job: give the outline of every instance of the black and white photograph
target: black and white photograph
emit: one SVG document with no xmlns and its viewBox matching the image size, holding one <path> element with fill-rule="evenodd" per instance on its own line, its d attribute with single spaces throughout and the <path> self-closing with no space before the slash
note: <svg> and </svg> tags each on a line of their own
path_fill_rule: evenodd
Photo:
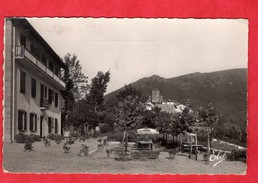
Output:
<svg viewBox="0 0 258 183">
<path fill-rule="evenodd" d="M 3 98 L 3 171 L 14 173 L 36 173 L 153 174 L 232 174 L 245 175 L 247 167 L 247 126 L 248 34 L 248 19 L 140 18 L 43 18 L 10 17 L 5 19 L 4 31 Z"/>
</svg>

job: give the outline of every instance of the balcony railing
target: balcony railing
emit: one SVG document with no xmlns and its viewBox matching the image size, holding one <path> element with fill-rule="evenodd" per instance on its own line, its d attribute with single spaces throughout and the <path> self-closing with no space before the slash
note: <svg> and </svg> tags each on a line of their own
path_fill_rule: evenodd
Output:
<svg viewBox="0 0 258 183">
<path fill-rule="evenodd" d="M 40 108 L 43 110 L 45 110 L 49 108 L 49 101 L 45 98 L 41 98 L 40 101 Z"/>
<path fill-rule="evenodd" d="M 15 58 L 18 59 L 22 59 L 26 58 L 31 62 L 33 63 L 39 68 L 52 78 L 57 82 L 63 87 L 65 88 L 66 86 L 65 82 L 61 79 L 53 72 L 47 67 L 42 63 L 26 49 L 22 45 L 20 46 L 16 46 L 15 53 Z"/>
</svg>

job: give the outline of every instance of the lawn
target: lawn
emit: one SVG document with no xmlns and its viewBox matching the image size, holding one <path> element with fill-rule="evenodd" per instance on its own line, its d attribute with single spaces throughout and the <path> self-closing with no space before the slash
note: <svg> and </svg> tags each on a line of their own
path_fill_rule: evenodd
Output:
<svg viewBox="0 0 258 183">
<path fill-rule="evenodd" d="M 138 173 L 143 174 L 243 174 L 246 169 L 246 164 L 238 161 L 229 161 L 225 160 L 216 166 L 213 166 L 215 162 L 211 162 L 208 164 L 201 159 L 197 161 L 188 158 L 186 154 L 177 154 L 175 159 L 167 159 L 169 153 L 165 152 L 161 152 L 158 159 L 148 160 L 135 160 L 123 162 L 115 160 L 115 155 L 111 154 L 110 158 L 107 158 L 105 150 L 91 154 L 89 157 L 82 157 L 78 155 L 82 142 L 75 141 L 75 144 L 71 145 L 71 153 L 64 153 L 63 148 L 62 150 L 63 143 L 57 144 L 52 141 L 52 145 L 48 148 L 44 146 L 42 142 L 37 142 L 33 144 L 35 151 L 28 152 L 24 152 L 23 149 L 24 144 L 10 143 L 4 143 L 4 147 L 3 156 L 4 160 L 3 165 L 4 170 L 10 172 L 21 172 L 48 173 L 52 172 L 73 173 L 113 173 L 111 174 L 119 173 L 134 174 Z M 97 144 L 97 139 L 90 139 L 83 143 L 91 147 Z M 108 148 L 112 148 L 110 145 Z"/>
</svg>

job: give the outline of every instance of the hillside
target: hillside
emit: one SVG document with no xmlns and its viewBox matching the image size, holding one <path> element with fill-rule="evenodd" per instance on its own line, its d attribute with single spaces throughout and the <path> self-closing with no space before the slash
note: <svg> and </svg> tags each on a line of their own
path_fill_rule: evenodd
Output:
<svg viewBox="0 0 258 183">
<path fill-rule="evenodd" d="M 146 77 L 139 80 L 133 83 L 132 82 L 132 86 L 139 88 L 145 96 L 149 96 L 150 90 L 155 88 L 159 89 L 165 100 L 172 99 L 170 100 L 175 100 L 183 104 L 185 104 L 188 99 L 190 99 L 192 106 L 205 106 L 209 103 L 213 103 L 216 108 L 220 111 L 227 120 L 232 120 L 239 125 L 243 130 L 246 126 L 247 104 L 247 69 L 232 69 L 230 70 L 220 71 L 208 73 L 194 73 L 177 77 L 171 78 L 166 79 L 156 75 L 150 77 Z M 107 103 L 112 100 L 112 98 L 122 89 L 120 89 L 106 95 L 105 99 Z"/>
</svg>

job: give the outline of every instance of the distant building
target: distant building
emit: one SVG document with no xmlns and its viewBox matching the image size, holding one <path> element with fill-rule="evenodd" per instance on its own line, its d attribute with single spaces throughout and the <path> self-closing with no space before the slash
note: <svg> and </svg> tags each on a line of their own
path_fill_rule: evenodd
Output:
<svg viewBox="0 0 258 183">
<path fill-rule="evenodd" d="M 61 68 L 67 68 L 60 58 L 48 44 L 32 26 L 26 19 L 6 19 L 5 24 L 4 76 L 4 110 L 3 114 L 4 122 L 4 141 L 9 142 L 14 140 L 14 136 L 20 132 L 28 134 L 37 134 L 42 137 L 52 133 L 55 134 L 61 134 L 61 112 L 62 100 L 61 91 L 65 90 L 66 86 L 65 82 L 61 80 Z"/>
<path fill-rule="evenodd" d="M 149 100 L 146 104 L 146 108 L 147 110 L 151 110 L 155 107 L 157 107 L 161 108 L 161 111 L 164 111 L 170 113 L 180 113 L 184 110 L 186 106 L 176 101 L 168 99 L 170 100 L 167 101 L 163 100 L 163 96 L 161 94 L 160 96 L 160 91 L 157 89 L 153 89 L 152 88 L 151 93 Z"/>
<path fill-rule="evenodd" d="M 152 89 L 151 92 L 150 97 L 151 95 L 151 102 L 156 103 L 161 103 L 163 101 L 163 97 L 164 96 L 160 95 L 160 91 L 157 89 Z"/>
</svg>

